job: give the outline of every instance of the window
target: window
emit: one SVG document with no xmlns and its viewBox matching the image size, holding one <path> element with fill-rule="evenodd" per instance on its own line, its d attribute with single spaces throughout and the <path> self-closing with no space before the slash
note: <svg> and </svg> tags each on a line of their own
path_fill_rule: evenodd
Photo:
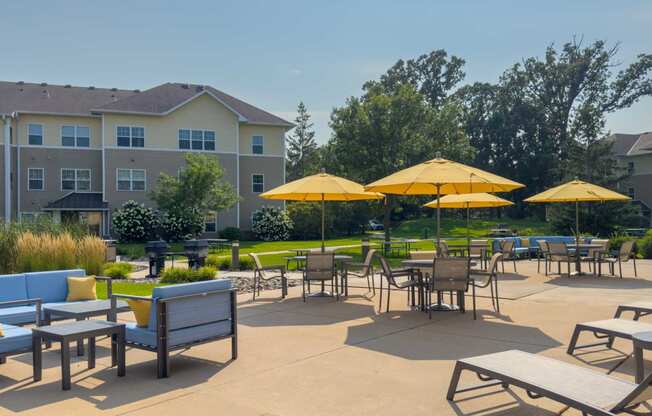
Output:
<svg viewBox="0 0 652 416">
<path fill-rule="evenodd" d="M 62 169 L 61 174 L 61 191 L 67 191 L 86 192 L 90 191 L 91 173 L 90 169 Z"/>
<path fill-rule="evenodd" d="M 635 168 L 634 162 L 628 162 L 628 172 L 631 176 L 634 172 Z"/>
<path fill-rule="evenodd" d="M 144 127 L 117 126 L 116 130 L 117 146 L 122 147 L 138 147 L 140 148 L 144 147 Z"/>
<path fill-rule="evenodd" d="M 35 222 L 37 216 L 36 213 L 30 212 L 21 212 L 21 222 L 24 223 L 31 223 Z"/>
<path fill-rule="evenodd" d="M 90 128 L 85 126 L 62 126 L 61 131 L 61 138 L 62 146 L 71 147 L 90 147 Z"/>
<path fill-rule="evenodd" d="M 629 187 L 628 190 L 628 196 L 633 199 L 635 199 L 635 188 L 631 187 Z"/>
<path fill-rule="evenodd" d="M 145 188 L 146 175 L 145 170 L 141 169 L 117 169 L 117 191 L 144 191 L 146 187 Z"/>
<path fill-rule="evenodd" d="M 44 168 L 28 168 L 28 191 L 40 191 L 44 190 Z"/>
<path fill-rule="evenodd" d="M 252 153 L 255 154 L 263 154 L 264 148 L 263 143 L 264 141 L 263 136 L 253 136 L 252 139 Z"/>
<path fill-rule="evenodd" d="M 206 232 L 213 233 L 217 231 L 217 214 L 214 212 L 209 212 L 205 215 L 204 226 L 204 231 Z"/>
<path fill-rule="evenodd" d="M 28 124 L 28 145 L 43 145 L 43 126 L 40 124 Z"/>
<path fill-rule="evenodd" d="M 260 174 L 253 174 L 252 177 L 252 192 L 255 193 L 260 193 L 264 192 L 264 175 Z"/>
<path fill-rule="evenodd" d="M 216 139 L 214 131 L 202 130 L 181 129 L 178 131 L 179 149 L 186 149 L 211 151 L 215 151 L 215 143 Z"/>
</svg>

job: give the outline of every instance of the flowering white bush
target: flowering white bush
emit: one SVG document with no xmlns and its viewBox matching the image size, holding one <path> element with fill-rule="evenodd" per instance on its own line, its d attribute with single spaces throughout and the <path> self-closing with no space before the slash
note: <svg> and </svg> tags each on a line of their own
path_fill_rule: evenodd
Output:
<svg viewBox="0 0 652 416">
<path fill-rule="evenodd" d="M 252 230 L 258 238 L 264 241 L 277 241 L 288 240 L 290 237 L 290 233 L 293 228 L 293 223 L 285 210 L 275 207 L 263 207 L 262 209 L 255 212 L 253 216 L 253 221 Z"/>
<path fill-rule="evenodd" d="M 153 210 L 132 200 L 129 200 L 123 204 L 121 208 L 115 211 L 113 215 L 113 229 L 119 236 L 120 241 L 125 242 L 134 242 L 150 240 L 156 238 L 159 222 L 157 216 Z"/>
<path fill-rule="evenodd" d="M 167 241 L 179 241 L 191 236 L 195 236 L 201 233 L 203 226 L 203 217 L 198 210 L 189 210 L 185 212 L 181 213 L 162 212 L 160 216 L 161 217 L 160 224 L 161 224 L 160 233 L 162 238 Z"/>
</svg>

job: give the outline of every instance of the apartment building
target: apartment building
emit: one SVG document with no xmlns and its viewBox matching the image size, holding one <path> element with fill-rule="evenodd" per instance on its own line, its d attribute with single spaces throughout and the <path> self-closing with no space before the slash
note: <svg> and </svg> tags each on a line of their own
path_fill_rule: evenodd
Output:
<svg viewBox="0 0 652 416">
<path fill-rule="evenodd" d="M 642 213 L 647 219 L 651 221 L 650 225 L 652 226 L 652 131 L 639 134 L 614 134 L 608 138 L 613 141 L 613 145 L 612 150 L 618 160 L 619 165 L 627 170 L 629 176 L 619 184 L 620 191 L 631 197 L 634 203 L 640 204 Z"/>
<path fill-rule="evenodd" d="M 28 221 L 40 215 L 52 215 L 55 220 L 84 222 L 103 235 L 111 234 L 111 213 L 129 199 L 153 206 L 148 196 L 162 171 L 175 176 L 185 165 L 184 159 L 186 152 L 200 152 L 216 158 L 225 171 L 225 177 L 242 198 L 236 207 L 219 212 L 207 213 L 205 228 L 208 237 L 231 225 L 249 230 L 252 215 L 260 206 L 280 203 L 259 199 L 258 194 L 283 183 L 285 179 L 285 134 L 294 124 L 209 86 L 178 83 L 167 83 L 142 91 L 17 82 L 0 82 L 0 143 L 4 154 L 0 161 L 0 193 L 4 199 L 0 212 L 1 219 Z"/>
</svg>

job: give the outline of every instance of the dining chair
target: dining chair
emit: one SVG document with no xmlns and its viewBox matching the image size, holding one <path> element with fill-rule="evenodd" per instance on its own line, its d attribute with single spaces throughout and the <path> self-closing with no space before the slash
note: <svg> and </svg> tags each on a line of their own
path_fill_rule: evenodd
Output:
<svg viewBox="0 0 652 416">
<path fill-rule="evenodd" d="M 355 277 L 367 280 L 368 290 L 373 292 L 374 296 L 376 293 L 374 275 L 373 260 L 376 254 L 376 249 L 370 249 L 367 254 L 363 263 L 347 263 L 347 280 L 346 284 L 348 285 L 348 277 L 352 276 Z"/>
<path fill-rule="evenodd" d="M 339 294 L 336 287 L 337 273 L 335 266 L 334 253 L 332 252 L 326 252 L 322 253 L 311 252 L 306 254 L 306 262 L 303 274 L 302 284 L 303 294 L 303 301 L 306 302 L 306 286 L 307 284 L 310 291 L 310 282 L 320 282 L 322 293 L 324 293 L 325 286 L 325 282 L 330 281 L 332 293 L 334 293 L 339 300 Z"/>
<path fill-rule="evenodd" d="M 470 285 L 470 258 L 460 257 L 450 257 L 446 258 L 438 258 L 434 259 L 432 273 L 426 287 L 428 300 L 427 307 L 428 305 L 429 319 L 432 319 L 432 293 L 437 291 L 437 304 L 441 305 L 442 292 L 456 292 L 459 307 L 461 312 L 465 313 L 464 298 L 465 291 L 466 293 Z M 473 296 L 474 319 L 476 319 L 475 290 L 475 286 L 472 286 Z"/>
<path fill-rule="evenodd" d="M 502 272 L 505 273 L 504 265 L 505 261 L 513 261 L 514 271 L 517 274 L 516 261 L 517 258 L 515 250 L 515 241 L 512 239 L 505 239 L 500 241 L 500 250 L 503 255 L 501 261 L 502 268 Z"/>
<path fill-rule="evenodd" d="M 549 256 L 549 261 L 552 263 L 557 262 L 558 266 L 558 274 L 562 275 L 561 274 L 561 263 L 563 262 L 567 263 L 569 278 L 570 276 L 570 264 L 576 262 L 577 249 L 575 253 L 570 252 L 567 246 L 564 242 L 548 242 Z"/>
<path fill-rule="evenodd" d="M 537 257 L 537 273 L 540 273 L 540 263 L 543 258 L 544 263 L 544 267 L 545 275 L 548 275 L 549 265 L 549 248 L 548 244 L 546 240 L 536 240 L 539 247 L 539 254 Z"/>
<path fill-rule="evenodd" d="M 615 276 L 615 264 L 617 263 L 619 267 L 620 276 L 621 280 L 623 278 L 622 267 L 622 263 L 627 262 L 631 259 L 633 261 L 634 273 L 635 277 L 637 277 L 636 259 L 635 246 L 635 240 L 629 240 L 623 242 L 618 252 L 614 257 L 606 258 L 601 258 L 601 262 L 609 265 L 610 273 Z"/>
<path fill-rule="evenodd" d="M 446 241 L 440 240 L 438 244 L 436 241 L 436 247 L 437 257 L 449 257 L 450 253 L 448 245 Z"/>
<path fill-rule="evenodd" d="M 480 271 L 472 270 L 470 273 L 470 284 L 477 288 L 483 288 L 490 287 L 492 304 L 496 312 L 500 313 L 498 289 L 498 263 L 502 257 L 502 253 L 495 253 L 490 259 L 488 267 L 486 271 Z M 475 297 L 475 290 L 472 295 Z"/>
<path fill-rule="evenodd" d="M 593 274 L 597 274 L 597 264 L 601 257 L 607 254 L 608 250 L 609 240 L 607 239 L 592 239 L 589 244 L 599 246 L 601 247 L 591 247 L 587 249 L 586 255 L 580 257 L 580 261 L 588 264 L 589 270 L 593 272 Z"/>
<path fill-rule="evenodd" d="M 271 266 L 263 266 L 257 254 L 253 253 L 249 253 L 249 255 L 252 259 L 254 263 L 254 268 L 253 297 L 253 301 L 255 301 L 257 295 L 260 296 L 260 291 L 263 281 L 269 281 L 277 278 L 281 278 L 281 284 L 282 290 L 281 297 L 284 298 L 287 296 L 287 290 L 288 290 L 286 274 L 286 269 L 283 265 Z M 267 273 L 269 272 L 276 272 L 273 274 Z"/>
<path fill-rule="evenodd" d="M 418 272 L 411 268 L 404 268 L 392 269 L 384 256 L 377 255 L 381 268 L 379 311 L 382 311 L 383 285 L 383 280 L 387 280 L 387 301 L 386 312 L 389 312 L 390 302 L 390 298 L 392 287 L 399 290 L 406 289 L 408 290 L 408 303 L 410 303 L 410 294 L 412 298 L 411 303 L 412 307 L 416 304 L 415 289 L 418 289 L 419 301 L 422 302 L 422 293 L 420 280 L 418 274 Z"/>
<path fill-rule="evenodd" d="M 488 240 L 471 240 L 469 247 L 469 256 L 471 259 L 475 259 L 479 260 L 480 264 L 480 268 L 484 269 L 487 261 L 488 245 Z"/>
</svg>

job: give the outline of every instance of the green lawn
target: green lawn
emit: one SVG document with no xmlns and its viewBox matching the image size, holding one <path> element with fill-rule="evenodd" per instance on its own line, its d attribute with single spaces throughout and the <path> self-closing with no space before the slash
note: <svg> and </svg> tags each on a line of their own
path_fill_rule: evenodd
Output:
<svg viewBox="0 0 652 416">
<path fill-rule="evenodd" d="M 150 296 L 154 287 L 159 285 L 148 283 L 134 283 L 126 281 L 114 280 L 112 283 L 112 287 L 113 293 L 127 294 L 141 296 Z M 99 299 L 107 299 L 107 288 L 106 283 L 98 282 L 97 285 L 97 295 Z"/>
</svg>

